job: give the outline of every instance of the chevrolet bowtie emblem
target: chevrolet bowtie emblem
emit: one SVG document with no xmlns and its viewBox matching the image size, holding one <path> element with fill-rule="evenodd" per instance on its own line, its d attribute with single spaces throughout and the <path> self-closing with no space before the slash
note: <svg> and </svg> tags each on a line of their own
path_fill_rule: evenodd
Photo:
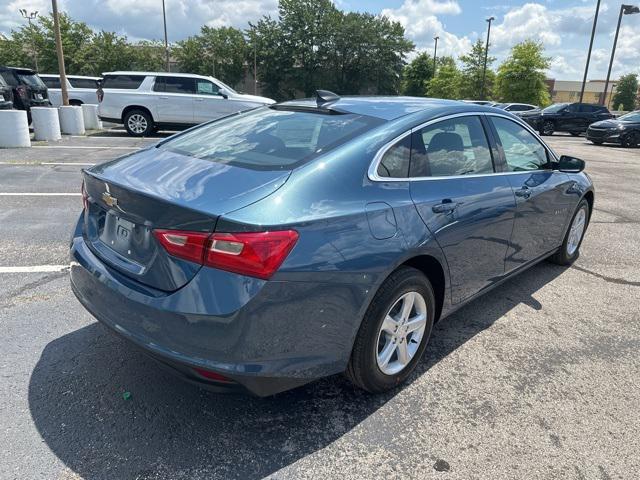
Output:
<svg viewBox="0 0 640 480">
<path fill-rule="evenodd" d="M 117 206 L 118 202 L 117 198 L 113 197 L 109 192 L 104 192 L 102 195 L 102 199 L 106 205 L 110 206 L 108 207 L 113 207 Z"/>
</svg>

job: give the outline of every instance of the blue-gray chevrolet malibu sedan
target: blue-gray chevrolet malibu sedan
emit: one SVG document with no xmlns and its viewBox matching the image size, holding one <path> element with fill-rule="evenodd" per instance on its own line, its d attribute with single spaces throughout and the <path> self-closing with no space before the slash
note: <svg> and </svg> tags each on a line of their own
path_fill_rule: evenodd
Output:
<svg viewBox="0 0 640 480">
<path fill-rule="evenodd" d="M 342 371 L 354 384 L 372 393 L 394 388 L 409 376 L 427 347 L 434 323 L 503 281 L 545 258 L 567 266 L 576 259 L 593 209 L 594 189 L 580 159 L 556 155 L 524 122 L 503 110 L 446 100 L 388 97 L 340 97 L 320 91 L 316 99 L 285 102 L 230 116 L 183 132 L 144 150 L 83 171 L 83 209 L 71 241 L 71 285 L 78 299 L 97 319 L 186 378 L 214 389 L 243 389 L 264 397 Z"/>
</svg>

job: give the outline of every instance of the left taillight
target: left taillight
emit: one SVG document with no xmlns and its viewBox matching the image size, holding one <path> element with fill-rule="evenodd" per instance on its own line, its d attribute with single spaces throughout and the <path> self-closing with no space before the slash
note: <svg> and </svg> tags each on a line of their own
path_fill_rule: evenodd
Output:
<svg viewBox="0 0 640 480">
<path fill-rule="evenodd" d="M 277 271 L 295 245 L 298 239 L 298 233 L 293 230 L 257 232 L 227 233 L 215 233 L 211 234 L 173 230 L 154 230 L 154 235 L 169 254 L 187 260 L 204 265 L 262 279 L 268 279 Z"/>
</svg>

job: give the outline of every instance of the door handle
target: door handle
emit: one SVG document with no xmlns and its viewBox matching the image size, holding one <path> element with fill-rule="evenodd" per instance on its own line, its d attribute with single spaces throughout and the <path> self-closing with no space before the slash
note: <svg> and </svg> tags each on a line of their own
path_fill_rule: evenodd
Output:
<svg viewBox="0 0 640 480">
<path fill-rule="evenodd" d="M 170 97 L 166 96 L 161 96 L 158 98 L 163 99 L 167 99 Z"/>
<path fill-rule="evenodd" d="M 432 211 L 435 213 L 448 213 L 446 214 L 452 213 L 456 210 L 461 203 L 457 202 L 453 202 L 449 199 L 445 199 L 439 204 L 432 206 Z"/>
<path fill-rule="evenodd" d="M 524 186 L 519 189 L 515 191 L 515 195 L 519 197 L 521 197 L 527 199 L 531 196 L 531 191 L 529 187 L 525 186 Z"/>
<path fill-rule="evenodd" d="M 195 101 L 199 102 L 203 102 L 205 100 L 201 98 L 196 98 Z"/>
</svg>

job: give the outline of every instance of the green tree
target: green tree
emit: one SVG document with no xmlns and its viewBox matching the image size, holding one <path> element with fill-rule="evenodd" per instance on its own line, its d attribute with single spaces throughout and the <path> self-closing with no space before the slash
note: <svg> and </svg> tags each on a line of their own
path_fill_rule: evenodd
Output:
<svg viewBox="0 0 640 480">
<path fill-rule="evenodd" d="M 143 40 L 131 45 L 130 49 L 131 53 L 129 70 L 148 71 L 166 71 L 166 56 L 163 42 L 158 40 Z"/>
<path fill-rule="evenodd" d="M 428 83 L 433 76 L 433 58 L 425 52 L 422 52 L 403 69 L 402 82 L 402 88 L 401 90 L 404 95 L 415 96 L 426 96 Z"/>
<path fill-rule="evenodd" d="M 628 74 L 620 77 L 616 87 L 616 92 L 613 98 L 612 104 L 614 110 L 623 110 L 630 111 L 637 108 L 636 101 L 636 97 L 639 92 L 638 74 Z"/>
<path fill-rule="evenodd" d="M 495 57 L 487 56 L 487 66 L 484 90 L 482 85 L 483 77 L 485 50 L 485 44 L 482 40 L 478 40 L 473 45 L 471 51 L 467 54 L 460 56 L 459 59 L 462 64 L 460 82 L 460 97 L 466 99 L 478 99 L 491 98 L 493 86 L 495 79 L 495 74 L 491 68 L 492 63 L 495 61 Z"/>
<path fill-rule="evenodd" d="M 500 66 L 496 77 L 495 94 L 502 102 L 519 102 L 545 106 L 550 103 L 550 95 L 545 81 L 546 71 L 550 65 L 550 59 L 544 56 L 544 48 L 542 44 L 531 40 L 527 40 L 514 46 L 511 51 L 510 55 Z"/>
<path fill-rule="evenodd" d="M 90 43 L 86 45 L 82 53 L 85 63 L 81 66 L 79 70 L 73 73 L 85 75 L 94 75 L 98 76 L 105 72 L 119 70 L 126 70 L 132 67 L 133 51 L 125 36 L 120 36 L 113 32 L 101 31 L 94 35 Z"/>
<path fill-rule="evenodd" d="M 460 99 L 460 90 L 461 74 L 453 58 L 448 56 L 439 57 L 437 64 L 437 71 L 435 75 L 429 82 L 427 92 L 430 97 L 449 99 Z"/>
</svg>

